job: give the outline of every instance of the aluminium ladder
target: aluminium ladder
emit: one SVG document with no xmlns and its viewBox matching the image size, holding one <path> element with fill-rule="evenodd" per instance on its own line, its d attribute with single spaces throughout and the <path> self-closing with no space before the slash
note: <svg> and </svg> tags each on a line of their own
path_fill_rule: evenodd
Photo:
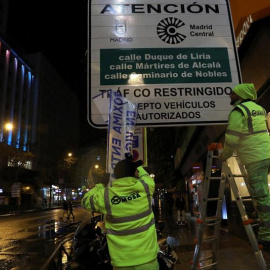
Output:
<svg viewBox="0 0 270 270">
<path fill-rule="evenodd" d="M 254 252 L 258 264 L 261 270 L 267 270 L 267 267 L 261 251 L 261 247 L 259 247 L 253 230 L 254 220 L 249 219 L 246 213 L 245 207 L 243 203 L 244 198 L 240 196 L 235 180 L 236 177 L 243 177 L 248 188 L 246 180 L 246 172 L 244 166 L 238 163 L 241 175 L 232 174 L 232 172 L 226 161 L 222 163 L 222 172 L 220 177 L 212 177 L 211 171 L 212 171 L 213 160 L 219 158 L 217 152 L 222 149 L 222 144 L 212 143 L 208 148 L 207 161 L 205 173 L 205 177 L 203 182 L 202 205 L 200 217 L 197 221 L 198 225 L 198 230 L 196 244 L 192 264 L 192 270 L 201 269 L 218 269 L 218 248 L 220 231 L 223 200 L 226 183 L 228 182 L 234 195 L 248 238 Z M 210 181 L 219 181 L 219 187 L 218 194 L 216 198 L 209 197 Z M 207 206 L 209 201 L 215 201 L 217 204 L 215 216 L 207 216 Z M 211 245 L 211 254 L 204 257 L 201 256 L 202 248 L 205 244 Z M 212 231 L 212 235 L 206 237 L 204 234 L 206 228 Z M 255 211 L 256 209 L 254 199 L 252 201 Z"/>
</svg>

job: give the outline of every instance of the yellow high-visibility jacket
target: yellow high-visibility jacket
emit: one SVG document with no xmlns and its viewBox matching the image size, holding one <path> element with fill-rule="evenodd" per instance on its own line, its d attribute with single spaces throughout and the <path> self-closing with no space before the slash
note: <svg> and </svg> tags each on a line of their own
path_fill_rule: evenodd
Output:
<svg viewBox="0 0 270 270">
<path fill-rule="evenodd" d="M 85 194 L 82 200 L 82 205 L 89 211 L 105 214 L 105 222 L 106 234 L 112 265 L 120 267 L 144 264 L 153 260 L 157 257 L 158 247 L 154 216 L 152 210 L 152 196 L 155 189 L 155 185 L 154 181 L 142 167 L 138 167 L 139 175 L 139 179 L 132 177 L 127 177 L 115 180 L 110 184 L 105 187 L 101 184 L 97 184 L 94 188 Z"/>
<path fill-rule="evenodd" d="M 244 100 L 233 109 L 229 116 L 229 123 L 225 134 L 225 138 L 224 151 L 223 156 L 228 159 L 233 153 L 236 149 L 237 154 L 244 165 L 246 165 L 266 159 L 270 158 L 270 138 L 267 129 L 266 115 L 266 111 L 260 106 L 254 102 L 250 100 Z"/>
</svg>

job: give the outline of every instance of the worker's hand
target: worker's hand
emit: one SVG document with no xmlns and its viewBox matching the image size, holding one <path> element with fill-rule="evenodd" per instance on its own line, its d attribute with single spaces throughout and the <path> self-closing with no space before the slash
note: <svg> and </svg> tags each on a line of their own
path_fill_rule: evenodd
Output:
<svg viewBox="0 0 270 270">
<path fill-rule="evenodd" d="M 130 152 L 126 152 L 128 153 L 125 153 L 125 159 L 133 161 L 134 159 L 134 158 Z"/>
<path fill-rule="evenodd" d="M 142 160 L 138 160 L 137 162 L 136 160 L 137 167 L 139 167 L 143 165 L 143 161 Z"/>
</svg>

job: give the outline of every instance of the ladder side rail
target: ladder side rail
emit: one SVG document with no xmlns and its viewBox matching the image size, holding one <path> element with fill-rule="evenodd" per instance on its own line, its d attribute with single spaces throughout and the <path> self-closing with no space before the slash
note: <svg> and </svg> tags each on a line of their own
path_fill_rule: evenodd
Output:
<svg viewBox="0 0 270 270">
<path fill-rule="evenodd" d="M 232 173 L 230 168 L 226 165 L 224 168 L 226 172 L 226 175 L 232 191 L 235 197 L 237 205 L 238 208 L 243 222 L 248 220 L 248 217 L 246 213 L 245 207 L 241 198 L 239 191 Z M 250 224 L 246 224 L 248 225 L 244 225 L 250 243 L 254 251 L 257 262 L 260 267 L 260 269 L 265 270 L 267 269 L 265 261 L 261 251 L 258 246 L 257 240 L 252 227 Z"/>
<path fill-rule="evenodd" d="M 241 174 L 242 175 L 246 186 L 249 194 L 250 195 L 253 206 L 257 214 L 257 208 L 255 200 L 251 195 L 250 188 L 248 180 L 248 177 L 247 172 L 244 166 L 241 162 L 237 156 L 235 157 L 237 162 L 237 163 L 239 166 L 239 167 Z"/>
<path fill-rule="evenodd" d="M 208 151 L 207 156 L 207 162 L 206 166 L 205 175 L 203 182 L 203 188 L 202 205 L 201 209 L 200 218 L 203 221 L 198 225 L 197 240 L 193 257 L 192 264 L 192 270 L 196 270 L 201 256 L 202 241 L 203 237 L 204 223 L 205 218 L 207 209 L 207 202 L 209 193 L 211 170 L 213 159 L 213 151 Z"/>
<path fill-rule="evenodd" d="M 196 244 L 194 253 L 192 262 L 192 266 L 191 268 L 192 270 L 196 270 L 198 265 L 201 252 L 201 245 Z"/>
<path fill-rule="evenodd" d="M 211 177 L 213 160 L 214 158 L 218 158 L 218 156 L 214 156 L 214 151 L 208 151 L 207 155 L 207 159 L 205 171 L 205 176 L 203 182 L 203 191 L 202 206 L 200 216 L 201 222 L 198 226 L 198 231 L 197 235 L 198 235 L 197 241 L 194 253 L 192 267 L 193 270 L 197 269 L 201 257 L 201 253 L 203 238 L 203 234 L 204 228 L 206 224 L 207 207 L 209 199 L 209 191 L 211 179 L 217 180 L 218 179 L 221 181 L 221 177 Z M 219 234 L 220 224 L 220 219 L 215 223 L 214 235 L 214 239 L 216 239 L 212 241 L 212 248 L 214 244 L 215 245 L 212 249 L 212 265 L 217 265 L 217 246 Z M 219 193 L 219 197 L 218 204 L 217 208 L 218 208 L 217 212 L 220 212 L 219 218 L 221 215 L 221 211 L 222 205 L 225 186 L 226 179 L 223 179 L 224 181 L 220 183 Z M 218 227 L 218 229 L 215 228 Z"/>
<path fill-rule="evenodd" d="M 220 234 L 220 230 L 222 217 L 222 209 L 224 198 L 225 189 L 226 185 L 226 177 L 224 173 L 223 173 L 222 173 L 221 177 L 219 190 L 219 194 L 218 195 L 219 199 L 217 203 L 217 208 L 216 213 L 217 219 L 218 217 L 217 223 L 214 228 L 214 236 L 215 236 L 217 240 L 213 242 L 212 247 L 212 253 L 213 257 L 212 261 L 213 263 L 218 262 L 218 250 Z M 223 172 L 223 164 L 222 165 L 222 172 Z"/>
<path fill-rule="evenodd" d="M 203 192 L 202 205 L 202 209 L 200 214 L 200 218 L 203 220 L 205 219 L 207 211 L 207 205 L 209 193 L 210 184 L 212 167 L 213 159 L 213 151 L 208 151 L 207 156 L 207 162 L 205 172 L 205 176 L 203 182 Z"/>
</svg>

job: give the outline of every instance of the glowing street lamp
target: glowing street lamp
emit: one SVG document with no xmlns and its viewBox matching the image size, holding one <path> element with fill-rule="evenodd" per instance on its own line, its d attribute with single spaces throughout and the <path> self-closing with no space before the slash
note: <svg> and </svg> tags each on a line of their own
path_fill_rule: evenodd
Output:
<svg viewBox="0 0 270 270">
<path fill-rule="evenodd" d="M 5 139 L 5 130 L 8 134 L 8 138 L 9 137 L 8 141 L 10 140 L 11 142 L 11 133 L 14 128 L 13 124 L 10 122 L 6 123 L 3 127 L 2 125 L 2 130 L 0 126 L 0 142 L 3 142 Z"/>
<path fill-rule="evenodd" d="M 70 151 L 68 154 L 68 157 L 72 157 L 73 155 Z"/>
<path fill-rule="evenodd" d="M 5 129 L 8 131 L 12 131 L 13 129 L 13 124 L 11 123 L 6 123 L 5 125 Z"/>
</svg>

